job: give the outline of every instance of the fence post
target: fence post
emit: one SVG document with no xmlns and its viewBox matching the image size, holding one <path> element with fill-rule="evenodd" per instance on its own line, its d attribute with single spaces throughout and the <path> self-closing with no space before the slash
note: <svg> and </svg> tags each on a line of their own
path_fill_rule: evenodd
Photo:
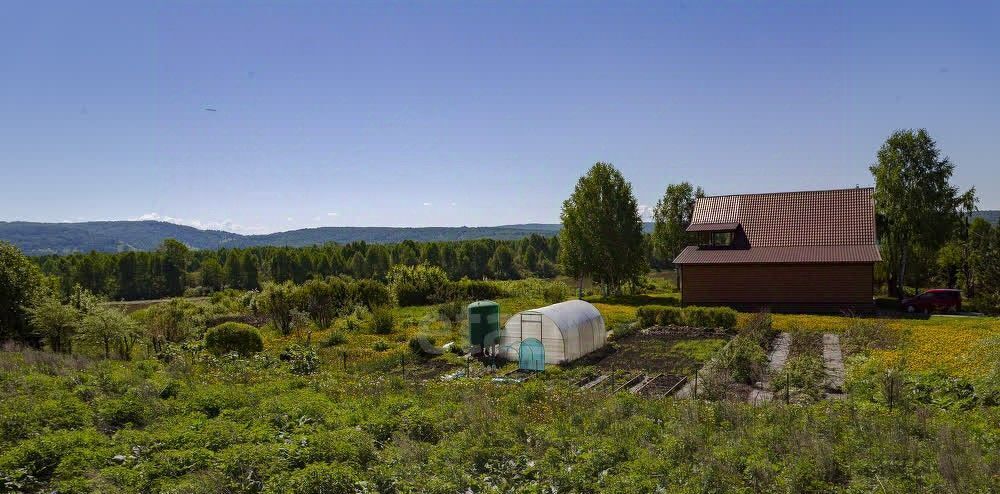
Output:
<svg viewBox="0 0 1000 494">
<path fill-rule="evenodd" d="M 786 382 L 785 391 L 786 405 L 790 403 L 790 374 L 786 374 Z"/>
<path fill-rule="evenodd" d="M 693 398 L 697 399 L 698 393 L 698 381 L 699 371 L 697 368 L 694 377 L 693 396 Z"/>
</svg>

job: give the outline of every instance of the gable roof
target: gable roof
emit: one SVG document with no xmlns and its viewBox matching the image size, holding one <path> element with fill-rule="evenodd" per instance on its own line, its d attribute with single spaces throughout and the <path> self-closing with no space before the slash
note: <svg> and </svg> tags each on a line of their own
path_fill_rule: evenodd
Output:
<svg viewBox="0 0 1000 494">
<path fill-rule="evenodd" d="M 876 262 L 881 260 L 876 244 L 875 215 L 872 187 L 833 190 L 735 195 L 697 198 L 689 231 L 710 231 L 718 229 L 718 225 L 740 224 L 748 242 L 750 249 L 702 249 L 688 246 L 673 262 L 677 264 L 703 263 L 840 262 Z"/>
</svg>

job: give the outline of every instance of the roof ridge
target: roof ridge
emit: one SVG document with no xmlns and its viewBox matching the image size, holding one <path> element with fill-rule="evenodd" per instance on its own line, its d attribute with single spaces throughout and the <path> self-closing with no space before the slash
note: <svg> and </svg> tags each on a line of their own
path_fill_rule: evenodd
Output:
<svg viewBox="0 0 1000 494">
<path fill-rule="evenodd" d="M 774 195 L 783 195 L 804 194 L 826 192 L 842 192 L 858 190 L 874 190 L 874 186 L 868 186 L 866 187 L 855 187 L 831 189 L 807 190 L 792 191 L 772 192 L 748 193 L 740 194 L 731 194 L 704 196 L 703 198 L 744 197 L 747 196 Z"/>
</svg>

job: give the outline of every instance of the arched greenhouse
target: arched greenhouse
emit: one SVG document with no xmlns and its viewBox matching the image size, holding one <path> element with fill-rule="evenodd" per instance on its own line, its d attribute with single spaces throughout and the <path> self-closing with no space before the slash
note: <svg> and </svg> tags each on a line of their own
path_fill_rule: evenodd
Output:
<svg viewBox="0 0 1000 494">
<path fill-rule="evenodd" d="M 604 346 L 607 338 L 603 317 L 593 305 L 581 300 L 572 300 L 540 308 L 523 311 L 512 316 L 508 319 L 501 334 L 500 343 L 501 354 L 509 360 L 519 360 L 523 343 L 528 342 L 532 344 L 532 353 L 536 355 L 538 351 L 530 340 L 537 340 L 541 342 L 541 349 L 544 353 L 544 364 L 551 364 L 572 361 Z"/>
</svg>

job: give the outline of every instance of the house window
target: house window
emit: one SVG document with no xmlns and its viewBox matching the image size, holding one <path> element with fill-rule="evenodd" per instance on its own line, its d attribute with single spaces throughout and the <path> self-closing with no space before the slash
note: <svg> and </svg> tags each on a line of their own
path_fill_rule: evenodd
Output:
<svg viewBox="0 0 1000 494">
<path fill-rule="evenodd" d="M 729 247 L 733 246 L 735 237 L 734 232 L 728 231 L 722 232 L 706 232 L 701 237 L 700 245 L 703 247 L 714 247 L 716 248 Z"/>
<path fill-rule="evenodd" d="M 733 245 L 733 232 L 714 232 L 712 235 L 712 246 L 721 247 L 727 247 Z"/>
</svg>

